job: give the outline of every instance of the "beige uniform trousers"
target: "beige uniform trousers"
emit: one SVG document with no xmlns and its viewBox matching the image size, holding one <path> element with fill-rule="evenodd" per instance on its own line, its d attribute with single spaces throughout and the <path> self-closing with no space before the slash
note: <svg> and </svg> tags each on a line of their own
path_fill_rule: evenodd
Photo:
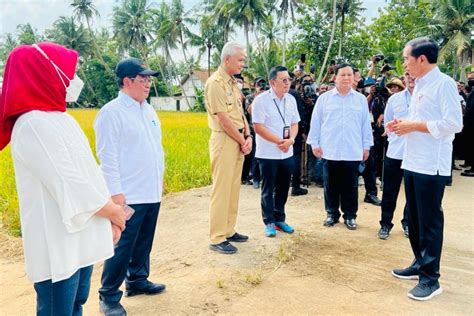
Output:
<svg viewBox="0 0 474 316">
<path fill-rule="evenodd" d="M 212 131 L 209 143 L 213 183 L 212 188 L 210 204 L 210 240 L 212 244 L 217 244 L 224 241 L 235 233 L 235 226 L 236 224 L 243 163 L 244 157 L 240 150 L 240 144 L 224 132 L 220 132 Z"/>
</svg>

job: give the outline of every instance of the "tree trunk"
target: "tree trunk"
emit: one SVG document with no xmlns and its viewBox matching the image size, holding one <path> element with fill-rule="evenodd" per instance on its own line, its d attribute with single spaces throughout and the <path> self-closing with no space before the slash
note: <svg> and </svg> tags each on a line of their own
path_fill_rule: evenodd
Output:
<svg viewBox="0 0 474 316">
<path fill-rule="evenodd" d="M 342 57 L 342 47 L 344 39 L 344 33 L 345 15 L 343 11 L 341 14 L 341 24 L 340 39 L 338 52 L 338 56 L 341 57 Z"/>
<path fill-rule="evenodd" d="M 337 20 L 336 15 L 336 8 L 337 0 L 333 0 L 333 22 L 330 39 L 329 43 L 324 59 L 319 75 L 317 79 L 316 84 L 319 85 L 326 67 L 327 60 L 329 56 L 331 48 L 333 43 L 336 25 Z"/>
<path fill-rule="evenodd" d="M 257 42 L 257 46 L 261 55 L 263 59 L 266 72 L 266 75 L 264 76 L 268 77 L 269 71 L 269 69 L 267 59 L 264 51 L 261 45 L 260 38 L 259 40 L 258 34 L 256 29 L 255 28 L 254 33 Z M 268 79 L 267 77 L 267 81 L 268 83 Z"/>
<path fill-rule="evenodd" d="M 247 54 L 246 63 L 248 65 L 250 65 L 250 52 L 249 35 L 249 27 L 248 23 L 244 23 L 244 28 L 246 39 Z"/>
<path fill-rule="evenodd" d="M 282 65 L 285 66 L 286 62 L 286 48 L 287 30 L 287 14 L 286 10 L 283 14 L 283 34 L 282 53 Z"/>
<path fill-rule="evenodd" d="M 92 41 L 96 55 L 102 65 L 106 71 L 110 75 L 114 78 L 115 76 L 114 72 L 110 69 L 103 59 L 95 39 L 95 35 L 92 30 L 91 28 L 89 19 L 86 16 L 86 21 L 88 29 L 91 35 Z"/>
<path fill-rule="evenodd" d="M 210 77 L 211 73 L 210 74 L 210 70 L 211 60 L 210 62 L 211 54 L 211 47 L 208 43 L 207 47 L 208 53 L 208 77 Z"/>
</svg>

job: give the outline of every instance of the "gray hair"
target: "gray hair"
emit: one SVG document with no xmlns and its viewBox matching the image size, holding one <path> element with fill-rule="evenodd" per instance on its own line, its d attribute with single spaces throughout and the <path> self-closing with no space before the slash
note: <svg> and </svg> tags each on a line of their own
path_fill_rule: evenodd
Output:
<svg viewBox="0 0 474 316">
<path fill-rule="evenodd" d="M 244 50 L 245 52 L 245 46 L 237 42 L 233 41 L 231 42 L 227 42 L 224 46 L 221 53 L 221 63 L 223 62 L 226 56 L 232 56 L 236 54 L 237 50 Z"/>
</svg>

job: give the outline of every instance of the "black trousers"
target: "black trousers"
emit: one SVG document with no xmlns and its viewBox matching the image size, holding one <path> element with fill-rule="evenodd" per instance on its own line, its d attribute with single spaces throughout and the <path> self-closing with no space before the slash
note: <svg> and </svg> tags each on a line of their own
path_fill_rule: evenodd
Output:
<svg viewBox="0 0 474 316">
<path fill-rule="evenodd" d="M 358 208 L 358 168 L 361 161 L 340 161 L 324 160 L 323 168 L 324 182 L 324 189 L 325 207 L 328 214 L 336 218 L 340 217 L 339 205 L 341 207 L 344 219 L 355 219 Z"/>
<path fill-rule="evenodd" d="M 366 192 L 366 195 L 373 195 L 377 196 L 378 190 L 377 192 L 376 181 L 376 171 L 375 154 L 375 150 L 373 145 L 370 149 L 368 158 L 365 162 L 365 167 L 364 171 L 362 175 L 364 179 L 364 184 Z"/>
<path fill-rule="evenodd" d="M 440 276 L 439 270 L 443 239 L 444 217 L 442 207 L 442 201 L 445 187 L 449 177 L 436 175 L 427 175 L 405 170 L 404 172 L 405 192 L 409 218 L 409 238 L 410 242 L 420 274 L 419 282 L 424 284 L 433 285 L 437 283 Z"/>
<path fill-rule="evenodd" d="M 149 204 L 138 204 L 130 205 L 135 211 L 132 217 L 127 221 L 125 230 L 123 231 L 120 239 L 114 250 L 114 256 L 105 261 L 102 276 L 102 286 L 99 291 L 101 301 L 116 302 L 121 300 L 122 292 L 119 288 L 125 279 L 127 287 L 138 287 L 146 283 L 150 272 L 150 254 L 152 247 L 158 215 L 160 207 L 160 203 L 151 203 Z"/>
<path fill-rule="evenodd" d="M 296 189 L 300 188 L 301 184 L 301 152 L 299 152 L 294 154 L 293 159 L 294 160 L 293 165 L 292 175 L 291 182 L 291 188 Z"/>
<path fill-rule="evenodd" d="M 381 213 L 381 219 L 380 224 L 383 226 L 393 227 L 393 222 L 392 224 L 393 217 L 396 207 L 397 200 L 399 193 L 401 184 L 403 177 L 403 170 L 401 167 L 402 160 L 385 157 L 384 166 L 384 188 L 382 196 Z M 402 225 L 404 226 L 408 224 L 408 213 L 406 205 L 403 214 L 403 218 L 401 221 Z"/>
<path fill-rule="evenodd" d="M 293 167 L 293 156 L 282 160 L 270 159 L 259 159 L 262 182 L 261 204 L 263 221 L 265 225 L 277 222 L 284 222 L 286 217 L 285 212 L 285 205 L 287 201 L 291 175 Z"/>
</svg>

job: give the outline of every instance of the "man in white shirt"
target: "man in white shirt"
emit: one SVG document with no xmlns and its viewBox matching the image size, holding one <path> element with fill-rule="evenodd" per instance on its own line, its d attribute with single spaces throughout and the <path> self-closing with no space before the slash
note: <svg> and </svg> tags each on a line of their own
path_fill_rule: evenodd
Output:
<svg viewBox="0 0 474 316">
<path fill-rule="evenodd" d="M 393 226 L 392 220 L 396 208 L 396 204 L 403 176 L 403 170 L 401 166 L 403 155 L 404 145 L 404 141 L 403 137 L 399 137 L 391 132 L 388 136 L 388 147 L 384 162 L 383 177 L 384 185 L 384 189 L 382 197 L 380 229 L 378 233 L 378 237 L 384 240 L 389 238 L 390 232 Z M 402 91 L 397 92 L 389 98 L 384 113 L 384 122 L 390 122 L 395 118 L 400 120 L 408 117 L 408 112 L 409 106 L 415 85 L 413 76 L 412 78 L 407 72 L 404 77 L 406 88 Z M 409 234 L 408 223 L 408 217 L 407 208 L 405 207 L 401 223 L 405 235 L 407 238 Z"/>
<path fill-rule="evenodd" d="M 442 247 L 444 219 L 443 215 L 442 202 L 445 187 L 451 173 L 452 143 L 455 134 L 462 129 L 462 113 L 458 101 L 456 84 L 452 78 L 440 72 L 436 64 L 439 50 L 438 46 L 433 40 L 426 38 L 417 38 L 407 43 L 403 52 L 405 68 L 411 76 L 416 77 L 416 84 L 410 105 L 408 120 L 395 119 L 386 124 L 387 132 L 393 132 L 398 135 L 405 135 L 405 145 L 402 166 L 404 174 L 405 191 L 409 217 L 409 238 L 415 259 L 409 267 L 404 269 L 395 269 L 391 272 L 395 277 L 403 279 L 419 279 L 419 284 L 407 293 L 409 297 L 416 300 L 427 300 L 441 293 L 442 289 L 439 283 L 439 270 Z"/>
<path fill-rule="evenodd" d="M 286 223 L 285 205 L 287 200 L 293 164 L 293 146 L 298 130 L 298 123 L 300 119 L 295 98 L 288 93 L 291 83 L 291 79 L 286 68 L 282 66 L 276 66 L 271 69 L 269 73 L 270 90 L 258 95 L 253 102 L 252 115 L 256 136 L 256 152 L 255 156 L 259 162 L 261 172 L 262 186 L 261 204 L 263 221 L 265 225 L 265 233 L 267 237 L 275 237 L 277 229 L 286 233 L 293 233 L 295 229 Z"/>
<path fill-rule="evenodd" d="M 316 157 L 324 159 L 324 188 L 325 206 L 327 213 L 327 218 L 323 225 L 329 227 L 339 222 L 340 213 L 339 205 L 343 213 L 344 223 L 348 229 L 353 230 L 357 229 L 356 216 L 358 208 L 358 178 L 360 162 L 367 160 L 370 148 L 373 144 L 373 138 L 366 98 L 361 94 L 352 89 L 352 84 L 354 79 L 352 67 L 348 64 L 344 63 L 335 67 L 335 77 L 336 88 L 321 95 L 316 102 L 311 121 L 311 126 L 307 142 L 313 147 L 313 153 Z"/>
<path fill-rule="evenodd" d="M 126 285 L 125 297 L 141 294 L 157 294 L 165 290 L 165 285 L 148 282 L 150 267 L 150 256 L 163 188 L 164 160 L 160 122 L 153 108 L 146 102 L 151 86 L 151 76 L 155 76 L 157 72 L 145 68 L 141 60 L 134 58 L 127 58 L 118 63 L 116 70 L 120 91 L 117 98 L 108 103 L 99 111 L 94 124 L 96 136 L 96 149 L 107 185 L 114 202 L 120 205 L 128 204 L 136 211 L 127 223 L 127 227 L 115 249 L 115 256 L 105 262 L 102 277 L 102 286 L 99 290 L 101 311 L 107 315 L 126 315 L 126 311 L 120 303 L 122 292 L 119 288 L 125 279 Z"/>
</svg>

